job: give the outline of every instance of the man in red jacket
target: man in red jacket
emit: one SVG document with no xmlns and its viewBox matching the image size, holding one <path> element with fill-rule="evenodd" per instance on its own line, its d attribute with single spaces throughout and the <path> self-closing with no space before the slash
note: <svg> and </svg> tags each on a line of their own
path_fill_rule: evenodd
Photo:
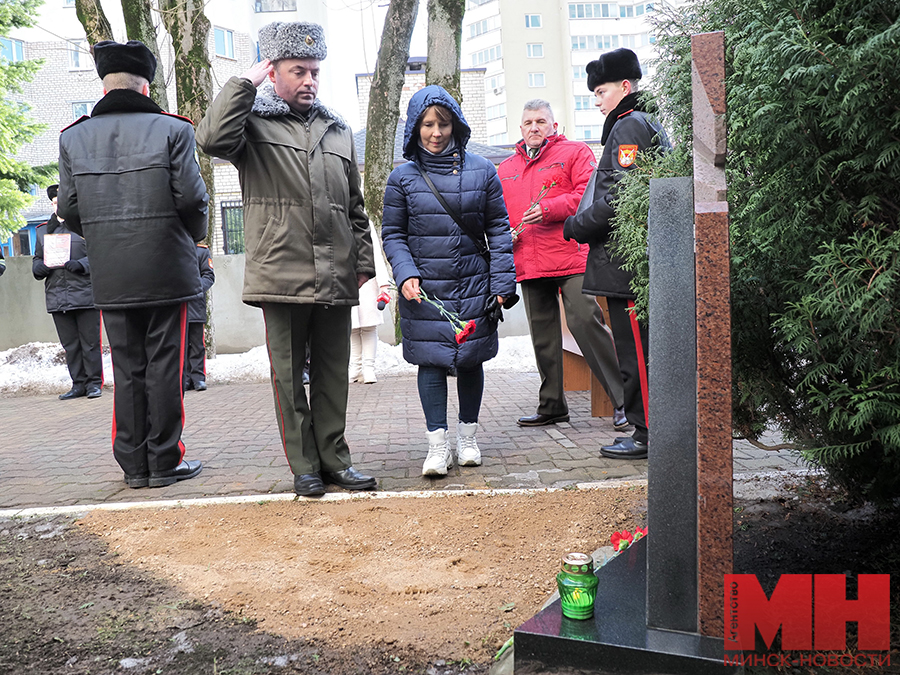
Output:
<svg viewBox="0 0 900 675">
<path fill-rule="evenodd" d="M 569 415 L 563 388 L 561 323 L 558 296 L 562 295 L 567 325 L 592 371 L 606 391 L 615 408 L 614 424 L 617 431 L 627 428 L 623 404 L 623 384 L 612 338 L 604 323 L 602 311 L 594 298 L 581 293 L 589 248 L 563 239 L 563 226 L 567 217 L 575 213 L 595 165 L 593 153 L 585 143 L 569 141 L 558 132 L 549 102 L 536 99 L 525 103 L 521 126 L 523 138 L 516 146 L 516 154 L 500 164 L 498 171 L 513 233 L 516 274 L 520 284 L 541 381 L 537 414 L 518 419 L 519 426 L 541 426 L 568 421 Z"/>
</svg>

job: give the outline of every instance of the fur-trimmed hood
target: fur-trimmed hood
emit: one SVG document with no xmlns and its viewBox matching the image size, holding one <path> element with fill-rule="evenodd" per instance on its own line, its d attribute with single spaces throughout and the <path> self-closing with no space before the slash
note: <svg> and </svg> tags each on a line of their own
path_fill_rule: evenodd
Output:
<svg viewBox="0 0 900 675">
<path fill-rule="evenodd" d="M 264 118 L 288 115 L 292 111 L 287 102 L 275 92 L 273 84 L 267 80 L 258 88 L 255 100 L 252 107 L 252 113 Z M 336 112 L 325 105 L 317 98 L 313 103 L 311 110 L 330 119 L 340 128 L 344 129 L 348 128 L 346 121 Z"/>
</svg>

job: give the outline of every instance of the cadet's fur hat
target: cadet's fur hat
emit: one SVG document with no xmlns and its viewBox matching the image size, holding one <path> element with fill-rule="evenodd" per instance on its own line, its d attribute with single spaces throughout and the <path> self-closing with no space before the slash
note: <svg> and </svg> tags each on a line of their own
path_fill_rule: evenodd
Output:
<svg viewBox="0 0 900 675">
<path fill-rule="evenodd" d="M 148 47 L 143 42 L 131 40 L 124 44 L 111 41 L 103 41 L 96 44 L 91 48 L 98 74 L 102 80 L 107 74 L 122 72 L 133 74 L 144 78 L 149 82 L 153 81 L 158 61 Z"/>
<path fill-rule="evenodd" d="M 291 58 L 324 60 L 327 55 L 327 48 L 325 43 L 323 30 L 320 25 L 309 22 L 274 22 L 260 28 L 258 35 L 259 48 L 261 57 L 273 61 Z"/>
<path fill-rule="evenodd" d="M 48 199 L 52 200 L 53 198 L 57 197 L 58 193 L 58 184 L 53 184 L 55 185 L 48 186 L 46 190 Z"/>
<path fill-rule="evenodd" d="M 596 60 L 590 62 L 586 67 L 588 88 L 592 93 L 599 84 L 628 80 L 633 82 L 640 79 L 642 75 L 639 60 L 634 52 L 626 48 L 620 48 L 603 54 Z"/>
</svg>

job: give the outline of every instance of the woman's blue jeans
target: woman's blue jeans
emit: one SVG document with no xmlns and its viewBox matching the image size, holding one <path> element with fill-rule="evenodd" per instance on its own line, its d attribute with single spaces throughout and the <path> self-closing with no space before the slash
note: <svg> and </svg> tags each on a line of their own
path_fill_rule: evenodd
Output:
<svg viewBox="0 0 900 675">
<path fill-rule="evenodd" d="M 419 394 L 426 420 L 427 431 L 448 429 L 447 418 L 447 401 L 448 397 L 447 368 L 427 366 L 419 366 L 417 382 Z M 467 370 L 457 369 L 457 390 L 459 402 L 459 421 L 466 423 L 477 423 L 483 395 L 484 381 L 483 367 L 479 365 L 474 369 Z"/>
</svg>

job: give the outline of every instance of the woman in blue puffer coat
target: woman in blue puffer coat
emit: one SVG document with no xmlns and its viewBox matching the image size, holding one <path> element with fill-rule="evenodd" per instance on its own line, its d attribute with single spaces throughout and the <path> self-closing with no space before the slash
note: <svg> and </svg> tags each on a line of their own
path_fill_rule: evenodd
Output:
<svg viewBox="0 0 900 675">
<path fill-rule="evenodd" d="M 460 411 L 457 429 L 457 458 L 460 465 L 481 465 L 480 451 L 475 440 L 484 382 L 482 364 L 498 353 L 497 329 L 500 304 L 509 307 L 517 300 L 511 234 L 496 168 L 483 157 L 465 153 L 470 131 L 457 102 L 440 86 L 427 86 L 413 95 L 408 107 L 404 139 L 404 156 L 409 162 L 394 169 L 389 178 L 384 201 L 382 236 L 383 246 L 402 296 L 399 300 L 404 359 L 418 366 L 418 389 L 426 420 L 429 449 L 423 468 L 424 476 L 443 476 L 454 463 L 447 436 L 447 373 L 455 368 Z M 475 321 L 475 331 L 460 345 L 454 327 L 433 304 L 421 300 L 420 291 L 466 322 Z M 423 176 L 424 172 L 450 207 L 487 250 L 481 254 L 474 238 L 465 232 L 441 204 Z"/>
</svg>

